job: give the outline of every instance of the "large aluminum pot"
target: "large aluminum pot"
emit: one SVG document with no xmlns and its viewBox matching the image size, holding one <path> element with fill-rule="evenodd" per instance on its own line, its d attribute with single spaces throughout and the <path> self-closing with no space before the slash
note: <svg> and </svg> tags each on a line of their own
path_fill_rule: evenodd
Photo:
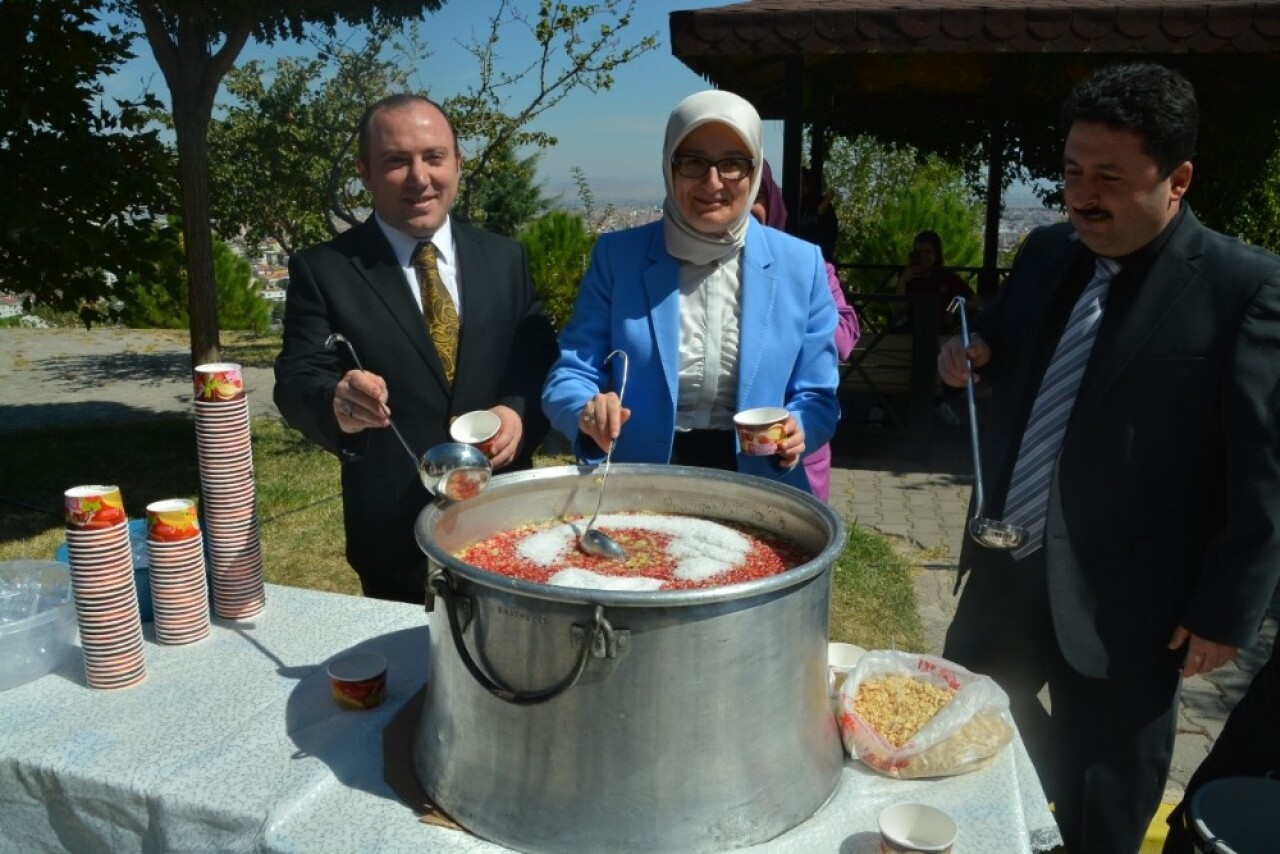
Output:
<svg viewBox="0 0 1280 854">
<path fill-rule="evenodd" d="M 801 823 L 825 803 L 837 783 L 844 757 L 827 695 L 826 659 L 830 571 L 846 540 L 843 522 L 825 504 L 798 490 L 756 477 L 691 467 L 615 464 L 604 501 L 605 512 L 640 510 L 743 522 L 792 539 L 815 553 L 814 560 L 775 577 L 720 588 L 664 592 L 593 591 L 524 582 L 471 567 L 452 557 L 453 551 L 521 524 L 592 513 L 598 498 L 599 474 L 572 466 L 495 476 L 484 493 L 464 503 L 429 505 L 416 521 L 416 536 L 430 563 L 430 670 L 414 750 L 414 768 L 428 796 L 462 825 L 489 840 L 526 851 L 717 851 L 766 841 Z"/>
</svg>

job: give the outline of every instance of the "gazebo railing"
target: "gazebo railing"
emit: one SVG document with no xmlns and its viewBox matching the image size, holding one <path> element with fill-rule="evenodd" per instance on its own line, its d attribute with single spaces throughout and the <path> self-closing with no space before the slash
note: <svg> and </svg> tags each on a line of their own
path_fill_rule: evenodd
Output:
<svg viewBox="0 0 1280 854">
<path fill-rule="evenodd" d="M 846 299 L 858 314 L 862 334 L 854 351 L 841 366 L 842 431 L 857 433 L 873 430 L 882 435 L 890 431 L 899 439 L 908 458 L 926 461 L 935 438 L 935 410 L 940 390 L 936 372 L 936 357 L 942 342 L 953 332 L 943 324 L 944 298 L 936 296 L 906 296 L 894 293 L 902 265 L 843 265 L 838 269 L 884 272 L 880 293 L 845 289 Z M 973 286 L 981 268 L 950 268 Z M 1001 281 L 1008 271 L 1001 270 Z"/>
</svg>

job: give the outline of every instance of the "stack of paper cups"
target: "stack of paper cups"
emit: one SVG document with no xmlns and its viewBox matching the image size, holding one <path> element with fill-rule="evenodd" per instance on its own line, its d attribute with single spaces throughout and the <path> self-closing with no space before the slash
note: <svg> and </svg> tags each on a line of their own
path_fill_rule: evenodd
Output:
<svg viewBox="0 0 1280 854">
<path fill-rule="evenodd" d="M 190 643 L 204 639 L 210 632 L 209 605 L 202 535 L 198 525 L 195 502 L 184 499 L 167 499 L 147 505 L 148 550 L 150 561 L 150 583 L 156 640 L 160 643 L 174 645 Z"/>
<path fill-rule="evenodd" d="M 254 482 L 248 405 L 240 365 L 232 363 L 211 363 L 195 367 L 195 418 L 203 515 L 203 534 L 207 542 L 215 614 L 224 619 L 246 619 L 260 613 L 265 605 L 262 559 Z"/>
<path fill-rule="evenodd" d="M 116 486 L 88 485 L 73 487 L 65 492 L 66 537 L 70 572 L 88 686 L 97 689 L 122 688 L 139 683 L 146 678 L 142 631 L 128 527 L 120 491 Z"/>
</svg>

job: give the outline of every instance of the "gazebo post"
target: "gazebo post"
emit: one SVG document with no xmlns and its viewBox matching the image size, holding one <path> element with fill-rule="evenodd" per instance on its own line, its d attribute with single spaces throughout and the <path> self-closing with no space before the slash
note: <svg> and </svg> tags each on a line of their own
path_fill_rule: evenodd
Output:
<svg viewBox="0 0 1280 854">
<path fill-rule="evenodd" d="M 824 175 L 827 150 L 827 127 L 820 122 L 816 121 L 810 125 L 811 171 L 816 184 L 814 189 L 820 197 L 825 190 L 825 179 Z"/>
<path fill-rule="evenodd" d="M 979 294 L 984 300 L 994 297 L 998 289 L 998 251 L 999 227 L 1002 210 L 1002 188 L 1006 141 L 1005 119 L 1001 117 L 994 120 L 987 142 L 988 172 L 985 195 L 985 215 L 982 270 L 979 277 Z"/>
<path fill-rule="evenodd" d="M 787 232 L 793 234 L 797 231 L 800 219 L 800 178 L 802 151 L 802 138 L 804 114 L 804 60 L 802 55 L 790 55 L 785 58 L 785 82 L 783 144 L 783 155 L 781 180 L 784 203 L 789 213 L 786 225 Z"/>
</svg>

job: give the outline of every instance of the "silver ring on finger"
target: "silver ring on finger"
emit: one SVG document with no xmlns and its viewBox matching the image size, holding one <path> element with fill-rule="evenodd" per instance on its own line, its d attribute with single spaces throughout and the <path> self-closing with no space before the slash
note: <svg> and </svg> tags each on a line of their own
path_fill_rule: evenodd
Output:
<svg viewBox="0 0 1280 854">
<path fill-rule="evenodd" d="M 347 417 L 351 417 L 354 409 L 354 405 L 352 401 L 348 399 L 343 401 L 341 409 L 342 413 Z"/>
</svg>

